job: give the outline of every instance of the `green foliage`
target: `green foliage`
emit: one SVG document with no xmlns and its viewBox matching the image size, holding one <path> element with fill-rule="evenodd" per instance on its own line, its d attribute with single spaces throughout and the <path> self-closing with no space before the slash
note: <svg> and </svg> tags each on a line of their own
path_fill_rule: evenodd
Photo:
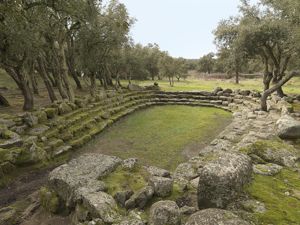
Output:
<svg viewBox="0 0 300 225">
<path fill-rule="evenodd" d="M 273 2 L 278 1 L 262 1 L 259 3 L 251 5 L 248 0 L 242 0 L 240 7 L 240 15 L 220 22 L 215 32 L 216 41 L 220 55 L 225 55 L 224 60 L 228 66 L 229 71 L 233 68 L 236 74 L 238 84 L 238 74 L 249 59 L 256 59 L 260 58 L 261 62 L 264 66 L 264 98 L 262 98 L 262 104 L 263 110 L 266 110 L 266 98 L 276 90 L 281 97 L 284 95 L 281 87 L 294 76 L 294 73 L 286 74 L 288 68 L 292 59 L 299 56 L 297 37 L 298 31 L 300 28 L 299 23 L 295 23 L 290 20 L 288 16 L 284 15 L 279 8 L 271 4 L 266 4 L 266 2 Z M 270 87 L 271 81 L 273 81 L 274 86 Z M 285 2 L 291 6 L 290 2 Z"/>
<path fill-rule="evenodd" d="M 215 62 L 214 55 L 215 57 L 214 53 L 208 53 L 210 54 L 204 55 L 204 56 L 200 58 L 198 67 L 198 71 L 210 74 L 213 70 Z"/>
</svg>

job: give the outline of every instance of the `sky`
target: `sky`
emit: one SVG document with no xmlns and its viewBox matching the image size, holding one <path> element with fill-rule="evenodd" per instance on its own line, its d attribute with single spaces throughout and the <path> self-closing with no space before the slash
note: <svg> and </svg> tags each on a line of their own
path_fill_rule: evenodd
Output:
<svg viewBox="0 0 300 225">
<path fill-rule="evenodd" d="M 172 57 L 198 58 L 210 52 L 216 52 L 216 48 L 214 42 L 213 30 L 217 27 L 219 21 L 238 14 L 238 10 L 239 0 L 119 0 L 126 5 L 130 15 L 137 20 L 131 30 L 131 34 L 135 42 L 145 45 L 149 43 L 158 43 L 162 51 L 168 51 Z"/>
</svg>

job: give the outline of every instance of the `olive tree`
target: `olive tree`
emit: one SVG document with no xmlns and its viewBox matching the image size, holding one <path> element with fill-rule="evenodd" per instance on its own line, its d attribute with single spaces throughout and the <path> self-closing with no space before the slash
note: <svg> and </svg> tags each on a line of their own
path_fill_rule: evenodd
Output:
<svg viewBox="0 0 300 225">
<path fill-rule="evenodd" d="M 250 5 L 247 0 L 243 0 L 240 8 L 241 16 L 229 20 L 221 23 L 217 29 L 216 38 L 220 43 L 229 43 L 234 46 L 238 46 L 239 51 L 245 52 L 248 57 L 254 58 L 258 56 L 260 57 L 265 66 L 264 79 L 263 78 L 264 88 L 264 92 L 261 101 L 262 110 L 267 110 L 267 106 L 266 101 L 269 95 L 276 91 L 280 97 L 284 97 L 282 86 L 292 78 L 296 73 L 291 73 L 287 75 L 287 69 L 291 58 L 296 56 L 297 52 L 295 46 L 294 31 L 290 26 L 290 21 L 288 20 L 274 8 L 267 7 L 267 4 L 263 8 L 258 5 Z M 272 81 L 273 87 L 270 87 Z"/>
</svg>

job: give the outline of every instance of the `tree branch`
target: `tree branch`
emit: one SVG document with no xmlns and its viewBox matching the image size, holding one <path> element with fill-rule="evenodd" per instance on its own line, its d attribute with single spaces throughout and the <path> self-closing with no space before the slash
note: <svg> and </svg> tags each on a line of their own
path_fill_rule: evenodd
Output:
<svg viewBox="0 0 300 225">
<path fill-rule="evenodd" d="M 300 71 L 294 71 L 292 72 L 288 75 L 286 76 L 280 81 L 275 85 L 269 89 L 265 91 L 265 94 L 269 95 L 275 92 L 276 90 L 277 92 L 277 89 L 281 87 L 285 84 L 292 78 L 295 76 L 300 74 Z"/>
</svg>

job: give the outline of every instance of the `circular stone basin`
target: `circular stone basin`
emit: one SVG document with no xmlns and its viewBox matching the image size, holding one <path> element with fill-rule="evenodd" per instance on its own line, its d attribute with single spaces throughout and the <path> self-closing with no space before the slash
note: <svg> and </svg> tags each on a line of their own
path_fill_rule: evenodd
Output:
<svg viewBox="0 0 300 225">
<path fill-rule="evenodd" d="M 96 152 L 108 155 L 113 155 L 122 158 L 138 158 L 142 164 L 156 166 L 170 170 L 174 170 L 178 164 L 185 161 L 189 158 L 198 154 L 199 150 L 214 139 L 231 121 L 231 113 L 220 109 L 205 107 L 175 106 L 156 106 L 138 111 L 128 116 L 117 122 L 98 136 L 92 141 L 82 148 L 78 153 L 80 154 L 88 152 Z"/>
</svg>

